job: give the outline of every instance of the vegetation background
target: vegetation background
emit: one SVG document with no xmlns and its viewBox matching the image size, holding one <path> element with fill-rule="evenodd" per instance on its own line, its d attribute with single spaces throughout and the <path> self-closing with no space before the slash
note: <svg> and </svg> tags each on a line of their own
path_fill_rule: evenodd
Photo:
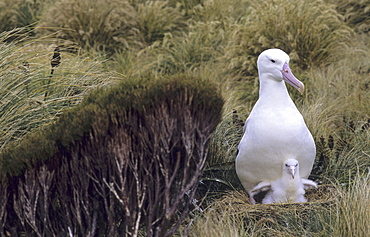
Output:
<svg viewBox="0 0 370 237">
<path fill-rule="evenodd" d="M 9 145 L 21 141 L 24 135 L 38 130 L 55 120 L 64 110 L 77 104 L 93 89 L 114 84 L 132 76 L 150 75 L 157 78 L 178 73 L 183 73 L 211 80 L 217 84 L 225 99 L 224 116 L 213 137 L 205 170 L 199 188 L 198 204 L 180 234 L 186 233 L 191 236 L 336 236 L 367 236 L 369 232 L 370 212 L 369 206 L 370 182 L 370 0 L 264 0 L 165 0 L 161 1 L 131 0 L 0 0 L 0 108 L 0 153 Z M 335 189 L 325 202 L 312 200 L 312 204 L 307 208 L 297 205 L 285 207 L 286 212 L 240 205 L 246 196 L 235 175 L 233 165 L 242 131 L 242 125 L 258 96 L 258 82 L 256 64 L 256 58 L 264 49 L 279 47 L 291 56 L 291 67 L 296 76 L 305 83 L 307 89 L 303 97 L 290 88 L 291 96 L 304 117 L 315 139 L 318 148 L 317 159 L 311 178 L 325 185 L 331 185 Z M 50 59 L 57 45 L 61 51 L 61 62 L 59 67 L 55 68 L 51 77 Z M 260 215 L 253 214 L 253 210 L 258 211 Z"/>
</svg>

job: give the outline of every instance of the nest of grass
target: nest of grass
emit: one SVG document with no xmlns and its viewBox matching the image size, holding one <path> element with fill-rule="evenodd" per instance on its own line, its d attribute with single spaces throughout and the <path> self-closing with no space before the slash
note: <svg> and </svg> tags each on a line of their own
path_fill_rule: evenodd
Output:
<svg viewBox="0 0 370 237">
<path fill-rule="evenodd" d="M 282 211 L 288 207 L 292 207 L 294 206 L 298 209 L 302 209 L 314 207 L 322 205 L 328 205 L 335 202 L 338 196 L 338 191 L 336 187 L 332 185 L 321 185 L 316 189 L 311 189 L 306 191 L 305 197 L 307 198 L 308 202 L 302 203 L 290 203 L 268 204 L 260 204 L 252 205 L 249 200 L 248 194 L 244 191 L 232 191 L 225 195 L 212 206 L 212 209 L 218 210 L 217 209 L 218 206 L 224 210 L 229 206 L 231 209 L 245 213 L 252 213 L 256 211 L 260 214 L 265 211 L 276 210 L 282 209 Z"/>
<path fill-rule="evenodd" d="M 316 234 L 325 230 L 325 226 L 328 222 L 327 218 L 330 216 L 330 212 L 337 203 L 338 191 L 336 187 L 332 185 L 320 185 L 317 189 L 307 190 L 305 195 L 309 202 L 301 203 L 260 204 L 253 205 L 250 203 L 248 195 L 245 191 L 233 191 L 223 196 L 222 198 L 215 202 L 205 211 L 204 215 L 223 216 L 227 216 L 234 220 L 240 220 L 241 225 L 244 230 L 244 234 L 257 234 L 257 236 L 264 236 L 268 235 L 279 236 L 283 233 L 285 234 L 281 236 L 297 236 L 296 234 L 311 233 Z"/>
</svg>

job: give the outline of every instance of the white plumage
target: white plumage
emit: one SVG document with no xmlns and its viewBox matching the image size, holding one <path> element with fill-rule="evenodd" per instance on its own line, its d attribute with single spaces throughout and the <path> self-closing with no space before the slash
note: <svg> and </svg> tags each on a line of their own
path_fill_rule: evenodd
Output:
<svg viewBox="0 0 370 237">
<path fill-rule="evenodd" d="M 236 172 L 242 184 L 252 198 L 250 191 L 258 184 L 263 181 L 270 181 L 275 180 L 281 177 L 282 171 L 281 164 L 288 159 L 296 159 L 300 165 L 300 173 L 302 178 L 308 178 L 312 168 L 316 152 L 315 144 L 311 134 L 308 129 L 301 114 L 296 107 L 289 95 L 285 83 L 287 82 L 302 93 L 304 90 L 304 85 L 293 75 L 289 66 L 289 57 L 286 53 L 279 49 L 270 49 L 261 53 L 257 61 L 260 84 L 259 97 L 246 122 L 244 134 L 241 140 L 238 148 L 239 152 L 236 159 Z M 254 202 L 253 197 L 250 202 Z"/>
<path fill-rule="evenodd" d="M 306 179 L 301 178 L 299 172 L 299 162 L 295 159 L 287 159 L 283 164 L 282 169 L 282 173 L 281 177 L 275 180 L 271 181 L 264 181 L 260 183 L 250 191 L 252 197 L 262 191 L 268 191 L 263 200 L 262 201 L 263 204 L 277 203 L 290 202 L 296 203 L 301 202 L 305 202 L 308 200 L 304 197 L 305 189 L 317 188 L 317 184 L 313 181 Z"/>
</svg>

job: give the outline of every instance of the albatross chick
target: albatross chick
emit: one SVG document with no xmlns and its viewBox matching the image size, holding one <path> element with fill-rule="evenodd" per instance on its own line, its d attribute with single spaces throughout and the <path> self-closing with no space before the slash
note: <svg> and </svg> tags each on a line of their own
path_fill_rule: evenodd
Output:
<svg viewBox="0 0 370 237">
<path fill-rule="evenodd" d="M 305 189 L 317 188 L 317 184 L 313 181 L 306 179 L 301 178 L 299 172 L 299 162 L 295 159 L 287 159 L 283 164 L 282 169 L 282 173 L 281 177 L 275 180 L 271 181 L 264 181 L 260 183 L 250 191 L 252 195 L 252 197 L 260 192 L 264 191 L 268 191 L 263 200 L 262 201 L 263 204 L 278 203 L 282 203 L 286 202 L 291 203 L 305 202 L 308 200 L 304 197 Z"/>
</svg>

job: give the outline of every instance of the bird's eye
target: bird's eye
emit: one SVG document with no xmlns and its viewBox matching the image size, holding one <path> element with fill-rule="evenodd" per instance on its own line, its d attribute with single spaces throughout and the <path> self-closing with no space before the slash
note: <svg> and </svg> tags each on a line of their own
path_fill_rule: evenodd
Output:
<svg viewBox="0 0 370 237">
<path fill-rule="evenodd" d="M 289 165 L 287 164 L 284 165 L 287 167 L 289 167 Z"/>
<path fill-rule="evenodd" d="M 294 165 L 297 167 L 298 167 L 298 164 Z"/>
<path fill-rule="evenodd" d="M 270 61 L 273 63 L 277 62 L 276 61 L 272 59 Z"/>
</svg>

